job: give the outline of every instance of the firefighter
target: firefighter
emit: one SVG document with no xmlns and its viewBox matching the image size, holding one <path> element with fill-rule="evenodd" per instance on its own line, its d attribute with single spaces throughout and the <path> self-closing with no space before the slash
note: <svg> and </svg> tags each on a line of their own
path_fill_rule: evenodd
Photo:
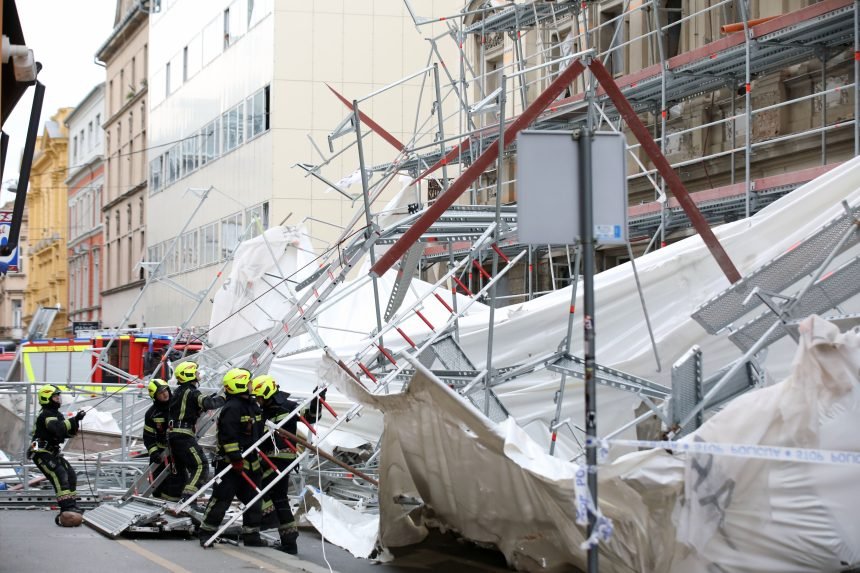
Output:
<svg viewBox="0 0 860 573">
<path fill-rule="evenodd" d="M 196 423 L 202 412 L 222 407 L 225 401 L 223 397 L 215 395 L 205 395 L 198 390 L 197 363 L 186 361 L 178 364 L 174 371 L 178 386 L 169 403 L 168 444 L 177 470 L 185 483 L 180 496 L 183 502 L 196 493 L 201 485 L 208 481 L 208 466 L 204 452 L 196 438 Z M 199 506 L 195 504 L 191 509 L 200 510 Z"/>
<path fill-rule="evenodd" d="M 28 454 L 42 473 L 51 483 L 56 493 L 60 512 L 55 519 L 55 524 L 67 526 L 80 525 L 82 511 L 76 504 L 77 494 L 76 490 L 77 480 L 76 472 L 61 453 L 61 447 L 66 439 L 77 434 L 81 421 L 85 416 L 85 411 L 80 409 L 74 417 L 66 418 L 59 410 L 62 401 L 60 388 L 51 384 L 45 384 L 38 389 L 38 400 L 42 409 L 35 422 L 31 445 Z"/>
<path fill-rule="evenodd" d="M 276 381 L 269 375 L 262 375 L 254 378 L 252 392 L 263 409 L 263 419 L 278 424 L 284 419 L 289 419 L 280 427 L 294 434 L 297 433 L 297 416 L 288 416 L 299 408 L 298 402 L 289 399 L 289 394 L 280 390 Z M 281 543 L 279 549 L 289 554 L 297 554 L 297 539 L 299 535 L 296 523 L 290 507 L 288 493 L 289 477 L 283 477 L 268 492 L 279 522 L 278 531 Z M 281 435 L 276 434 L 261 444 L 261 449 L 281 473 L 297 458 L 297 447 Z M 319 414 L 319 403 L 316 397 L 302 414 L 311 424 L 317 421 Z M 262 478 L 264 487 L 272 482 L 277 475 L 273 469 L 265 465 Z M 319 394 L 324 400 L 326 390 Z"/>
<path fill-rule="evenodd" d="M 258 405 L 251 397 L 251 373 L 246 369 L 235 368 L 228 371 L 222 379 L 227 399 L 217 419 L 217 443 L 216 472 L 220 472 L 226 468 L 231 468 L 214 487 L 205 511 L 199 533 L 199 538 L 201 546 L 215 533 L 235 496 L 246 506 L 243 516 L 242 536 L 245 546 L 268 546 L 260 535 L 260 525 L 262 514 L 262 500 L 249 504 L 250 500 L 255 497 L 260 486 L 260 463 L 255 449 L 243 459 L 242 453 L 262 437 L 262 414 Z"/>
<path fill-rule="evenodd" d="M 167 458 L 169 454 L 167 438 L 170 394 L 169 384 L 163 380 L 154 378 L 148 383 L 148 393 L 153 402 L 152 406 L 146 411 L 144 419 L 143 440 L 151 464 L 158 464 L 152 474 L 153 478 L 157 478 L 163 470 L 170 472 L 153 492 L 153 497 L 175 502 L 180 499 L 183 483 L 181 476 Z"/>
</svg>

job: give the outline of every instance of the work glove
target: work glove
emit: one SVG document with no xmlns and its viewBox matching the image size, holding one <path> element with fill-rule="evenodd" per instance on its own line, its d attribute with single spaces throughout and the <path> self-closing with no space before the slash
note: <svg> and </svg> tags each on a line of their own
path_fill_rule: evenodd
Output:
<svg viewBox="0 0 860 573">
<path fill-rule="evenodd" d="M 162 456 L 160 452 L 155 452 L 149 455 L 150 464 L 160 464 L 162 460 Z"/>
<path fill-rule="evenodd" d="M 320 392 L 318 396 L 325 401 L 327 392 L 327 387 Z M 318 386 L 314 388 L 313 393 L 315 394 L 318 390 Z"/>
<path fill-rule="evenodd" d="M 230 462 L 230 466 L 231 464 L 233 470 L 239 473 L 242 473 L 244 469 L 244 464 L 242 459 L 237 459 L 239 460 L 233 460 Z"/>
<path fill-rule="evenodd" d="M 82 420 L 83 420 L 87 413 L 83 410 L 79 410 L 75 416 L 75 419 L 80 422 Z"/>
</svg>

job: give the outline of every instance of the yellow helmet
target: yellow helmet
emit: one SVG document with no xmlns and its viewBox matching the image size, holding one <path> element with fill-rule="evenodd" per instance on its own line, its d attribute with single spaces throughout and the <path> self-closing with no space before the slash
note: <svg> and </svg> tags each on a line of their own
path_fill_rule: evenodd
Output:
<svg viewBox="0 0 860 573">
<path fill-rule="evenodd" d="M 260 375 L 253 379 L 252 384 L 252 393 L 254 396 L 261 397 L 266 400 L 272 397 L 278 390 L 278 384 L 271 375 Z"/>
<path fill-rule="evenodd" d="M 52 397 L 61 393 L 60 389 L 56 386 L 51 384 L 45 384 L 39 388 L 38 392 L 38 396 L 39 404 L 43 406 L 48 405 L 51 401 Z"/>
<path fill-rule="evenodd" d="M 248 370 L 240 368 L 233 368 L 224 375 L 223 384 L 226 393 L 234 395 L 248 393 L 250 389 L 251 374 Z"/>
<path fill-rule="evenodd" d="M 166 390 L 169 392 L 169 387 L 168 383 L 161 379 L 155 378 L 149 381 L 148 387 L 148 391 L 150 398 L 154 400 L 159 391 Z"/>
<path fill-rule="evenodd" d="M 174 373 L 178 383 L 192 382 L 197 380 L 197 370 L 198 366 L 195 362 L 185 361 L 176 366 Z"/>
</svg>

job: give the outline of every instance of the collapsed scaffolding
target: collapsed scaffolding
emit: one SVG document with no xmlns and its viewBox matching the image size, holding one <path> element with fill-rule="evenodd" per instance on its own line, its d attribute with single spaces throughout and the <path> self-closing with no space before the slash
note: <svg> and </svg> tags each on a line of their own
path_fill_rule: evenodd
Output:
<svg viewBox="0 0 860 573">
<path fill-rule="evenodd" d="M 563 416 L 566 378 L 587 378 L 586 363 L 570 351 L 582 249 L 553 245 L 537 248 L 517 242 L 515 210 L 502 205 L 503 189 L 516 181 L 504 176 L 506 155 L 514 148 L 514 135 L 528 125 L 538 129 L 569 129 L 586 121 L 591 108 L 597 125 L 619 130 L 619 119 L 636 124 L 636 112 L 658 110 L 661 137 L 651 140 L 641 123 L 636 134 L 657 168 L 647 169 L 630 145 L 628 150 L 641 169 L 629 179 L 648 178 L 661 207 L 637 223 L 652 236 L 645 251 L 688 223 L 672 213 L 665 188 L 669 187 L 694 226 L 706 237 L 709 223 L 673 171 L 687 163 L 670 165 L 665 159 L 667 104 L 737 79 L 741 69 L 748 87 L 752 76 L 809 56 L 809 46 L 844 47 L 847 37 L 857 41 L 857 2 L 825 2 L 805 10 L 806 14 L 781 27 L 778 21 L 751 27 L 744 13 L 743 36 L 687 56 L 682 64 L 674 64 L 660 52 L 659 71 L 614 81 L 602 65 L 622 45 L 613 41 L 603 55 L 589 48 L 589 39 L 600 27 L 615 25 L 614 39 L 626 13 L 652 6 L 656 36 L 666 32 L 655 0 L 631 10 L 627 1 L 618 20 L 591 27 L 578 2 L 541 3 L 485 8 L 448 17 L 449 32 L 430 41 L 430 59 L 439 60 L 413 75 L 352 102 L 340 96 L 350 111 L 328 140 L 353 134 L 361 178 L 363 209 L 355 214 L 341 237 L 314 262 L 315 269 L 273 276 L 274 290 L 290 307 L 268 330 L 201 352 L 196 358 L 208 372 L 202 387 L 218 388 L 221 373 L 235 366 L 266 373 L 274 360 L 314 350 L 326 353 L 355 382 L 382 394 L 404 386 L 415 372 L 413 357 L 496 423 L 510 415 L 498 392 L 499 386 L 544 368 L 560 376 L 548 450 L 554 454 L 562 431 L 578 445 L 586 444 L 586 429 Z M 812 312 L 825 313 L 856 293 L 857 266 L 851 263 L 822 279 L 834 257 L 856 242 L 856 207 L 846 207 L 847 212 L 800 245 L 817 256 L 798 248 L 743 279 L 714 239 L 709 243 L 732 287 L 693 315 L 712 334 L 720 333 L 750 312 L 748 290 L 757 287 L 755 302 L 770 307 L 760 318 L 732 332 L 731 339 L 746 354 L 709 377 L 703 377 L 702 352 L 694 347 L 671 367 L 671 386 L 596 364 L 596 382 L 632 393 L 648 407 L 642 415 L 601 436 L 606 440 L 649 418 L 658 417 L 674 436 L 689 433 L 702 423 L 704 409 L 714 409 L 761 382 L 763 374 L 755 354 L 791 329 L 792 321 Z M 572 299 L 566 338 L 559 340 L 558 350 L 521 363 L 497 365 L 493 351 L 494 312 L 504 297 L 497 289 L 520 264 L 528 268 L 520 297 L 527 301 L 540 294 L 532 269 L 537 258 L 563 252 Z M 365 255 L 370 258 L 371 272 L 350 283 L 351 290 L 370 283 L 374 291 L 375 329 L 350 358 L 338 356 L 314 323 L 345 293 L 343 287 Z M 419 76 L 432 82 L 432 112 L 409 142 L 403 145 L 359 109 L 376 96 Z M 293 491 L 302 491 L 302 475 L 325 471 L 343 499 L 374 509 L 378 448 L 353 463 L 358 480 L 328 466 L 311 467 L 309 448 L 292 465 L 304 468 Z M 510 73 L 501 73 L 497 89 L 484 91 L 487 73 L 474 73 L 462 46 L 469 35 L 480 37 L 480 61 L 483 68 L 486 36 L 508 33 L 518 55 Z M 585 48 L 554 59 L 550 49 L 540 51 L 538 63 L 522 57 L 522 31 L 556 29 L 560 18 L 576 18 L 578 28 L 589 31 L 572 40 Z M 745 145 L 720 153 L 734 160 L 736 152 L 745 152 L 744 193 L 717 197 L 713 212 L 748 216 L 766 203 L 764 190 L 752 186 L 750 156 L 756 147 L 782 140 L 755 143 L 747 136 Z M 119 465 L 110 478 L 123 477 L 125 503 L 146 503 L 128 494 L 141 486 L 150 468 L 128 463 L 129 443 L 143 410 L 127 411 L 123 397 L 120 415 L 124 422 Z M 489 316 L 485 363 L 480 366 L 461 346 L 459 324 L 474 304 L 488 304 Z M 404 171 L 415 187 L 417 209 L 397 204 L 399 220 L 386 209 L 374 210 L 389 185 Z M 378 167 L 364 162 L 365 126 L 398 149 L 396 160 Z M 453 77 L 436 43 L 446 38 L 455 41 L 460 55 L 460 79 Z M 416 184 L 440 169 L 439 196 L 424 209 Z M 583 94 L 563 96 L 586 66 L 601 79 L 602 93 L 583 85 Z M 317 446 L 361 412 L 357 404 L 341 414 L 312 440 Z M 179 333 L 206 341 L 205 335 L 189 332 L 189 324 L 222 273 L 220 269 L 205 293 L 184 292 L 197 302 Z M 822 135 L 822 160 L 828 132 L 854 126 L 855 153 L 860 139 L 856 120 L 811 129 L 796 136 Z M 423 291 L 406 300 L 416 276 L 437 262 L 448 267 L 428 274 L 435 277 Z M 783 306 L 767 298 L 786 291 L 809 273 L 815 273 L 802 292 Z M 378 282 L 399 260 L 399 268 L 387 303 L 381 295 Z M 337 187 L 321 172 L 336 154 L 319 165 L 301 164 L 301 168 L 330 187 Z M 751 134 L 751 90 L 745 89 L 745 113 L 721 121 L 744 119 Z M 786 105 L 850 88 L 856 93 L 856 82 L 778 105 Z M 445 127 L 455 118 L 469 130 L 446 137 Z M 168 278 L 158 274 L 162 262 L 147 262 L 151 283 Z M 479 100 L 469 106 L 468 83 L 479 85 Z M 209 540 L 210 544 L 242 515 L 239 510 Z M 726 67 L 725 76 L 703 84 L 718 64 Z M 495 185 L 482 185 L 481 178 L 495 164 Z M 131 512 L 139 526 L 152 521 L 149 512 Z M 774 198 L 803 182 L 797 179 L 773 192 Z M 454 205 L 459 193 L 470 192 L 470 205 Z M 475 204 L 481 194 L 495 199 L 494 207 Z M 724 309 L 730 318 L 708 319 L 714 308 Z M 439 322 L 427 318 L 429 304 L 444 318 Z M 446 116 L 443 103 L 455 99 L 457 108 Z M 529 97 L 530 86 L 546 86 L 535 99 Z M 487 125 L 484 117 L 497 112 L 498 123 Z M 371 186 L 368 173 L 381 173 L 380 181 Z M 103 530 L 117 536 L 123 530 L 105 525 Z M 279 260 L 263 234 L 276 268 Z M 376 247 L 391 245 L 377 260 Z M 171 509 L 182 512 L 193 500 Z M 312 345 L 297 344 L 302 334 Z M 414 15 L 419 30 L 426 21 Z M 455 179 L 449 172 L 455 164 L 459 171 Z M 656 370 L 662 368 L 655 348 Z M 276 479 L 289 479 L 289 469 Z M 551 291 L 558 281 L 551 275 Z"/>
</svg>

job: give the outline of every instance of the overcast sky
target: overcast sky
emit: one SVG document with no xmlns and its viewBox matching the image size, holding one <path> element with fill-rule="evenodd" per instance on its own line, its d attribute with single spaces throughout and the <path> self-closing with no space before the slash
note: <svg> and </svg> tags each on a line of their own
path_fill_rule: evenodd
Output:
<svg viewBox="0 0 860 573">
<path fill-rule="evenodd" d="M 60 107 L 75 107 L 97 83 L 105 82 L 105 69 L 94 63 L 94 54 L 112 32 L 116 4 L 116 0 L 88 0 L 81 2 L 66 0 L 17 0 L 16 3 L 24 36 L 28 47 L 34 50 L 35 59 L 44 65 L 38 77 L 45 86 L 45 95 L 40 122 L 42 126 Z M 5 191 L 6 182 L 17 179 L 32 103 L 34 90 L 31 86 L 25 93 L 10 116 L 4 122 L 3 129 L 10 137 L 4 173 L 3 191 L 0 195 L 1 205 L 14 197 Z"/>
</svg>

